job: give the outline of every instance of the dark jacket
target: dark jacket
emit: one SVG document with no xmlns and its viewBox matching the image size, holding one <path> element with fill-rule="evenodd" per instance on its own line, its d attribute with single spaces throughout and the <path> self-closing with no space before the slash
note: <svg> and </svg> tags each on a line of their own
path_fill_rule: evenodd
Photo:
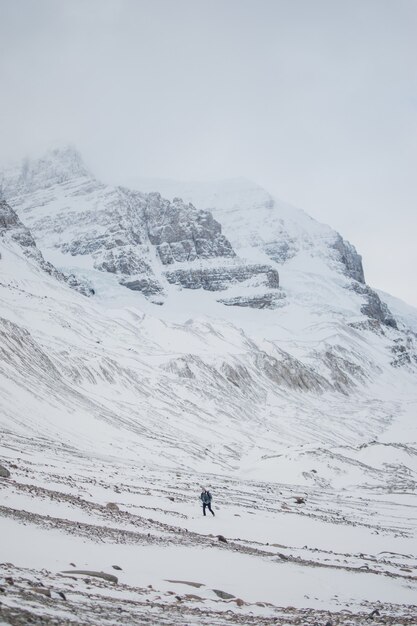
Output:
<svg viewBox="0 0 417 626">
<path fill-rule="evenodd" d="M 203 504 L 210 504 L 212 500 L 212 497 L 209 491 L 203 491 L 200 496 L 201 501 L 202 499 Z"/>
</svg>

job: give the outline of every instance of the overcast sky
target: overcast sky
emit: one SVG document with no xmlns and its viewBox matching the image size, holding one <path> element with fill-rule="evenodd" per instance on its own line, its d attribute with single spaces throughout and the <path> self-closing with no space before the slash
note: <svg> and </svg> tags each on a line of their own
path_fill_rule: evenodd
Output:
<svg viewBox="0 0 417 626">
<path fill-rule="evenodd" d="M 190 180 L 203 180 L 243 176 L 259 182 L 278 197 L 300 207 L 340 231 L 363 255 L 367 282 L 417 306 L 417 210 L 417 0 L 0 0 L 0 161 L 12 159 L 61 143 L 75 144 L 93 170 L 105 179 L 140 176 Z"/>
</svg>

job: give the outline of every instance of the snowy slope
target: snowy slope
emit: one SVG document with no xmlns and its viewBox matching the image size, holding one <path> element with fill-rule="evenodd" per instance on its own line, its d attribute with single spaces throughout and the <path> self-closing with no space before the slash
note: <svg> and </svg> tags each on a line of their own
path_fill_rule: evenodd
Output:
<svg viewBox="0 0 417 626">
<path fill-rule="evenodd" d="M 12 207 L 0 231 L 0 387 L 1 409 L 0 464 L 10 471 L 10 478 L 0 478 L 0 528 L 9 541 L 2 549 L 0 618 L 8 624 L 25 624 L 26 611 L 57 623 L 104 624 L 128 623 L 195 624 L 324 623 L 330 617 L 342 624 L 359 624 L 377 607 L 388 623 L 414 623 L 416 588 L 417 469 L 415 311 L 385 295 L 391 314 L 364 284 L 359 255 L 337 233 L 269 197 L 266 192 L 241 181 L 183 191 L 184 201 L 175 201 L 161 184 L 162 197 L 108 186 L 95 180 L 72 150 L 24 166 L 5 173 L 3 191 Z M 195 267 L 212 281 L 214 269 L 222 268 L 222 289 L 169 282 L 166 273 L 172 269 L 190 272 Z M 181 234 L 169 243 L 171 254 L 182 254 L 198 232 L 195 257 L 164 264 L 166 224 Z M 164 288 L 157 295 L 126 287 L 121 279 L 138 280 L 139 263 L 147 263 L 146 277 Z M 198 498 L 200 485 L 209 485 L 214 495 L 215 519 L 199 517 Z M 117 584 L 86 575 L 59 576 L 63 570 L 101 570 L 119 577 Z M 95 293 L 88 298 L 64 278 L 70 273 Z M 269 293 L 280 295 L 271 307 L 260 308 L 255 296 Z M 264 283 L 269 271 L 278 272 L 281 288 Z M 33 237 L 28 255 L 21 233 Z M 116 268 L 103 267 L 110 250 Z M 210 207 L 222 231 L 206 215 Z M 256 266 L 252 278 L 236 278 Z M 39 592 L 40 582 L 50 591 L 50 597 Z M 148 229 L 158 228 L 153 244 Z M 161 222 L 161 207 L 170 214 Z M 124 261 L 132 263 L 123 274 Z"/>
<path fill-rule="evenodd" d="M 413 381 L 413 373 L 388 367 L 391 354 L 379 336 L 340 327 L 340 337 L 319 337 L 320 328 L 314 331 L 315 341 L 308 344 L 311 365 L 293 357 L 275 340 L 255 340 L 227 321 L 191 321 L 181 324 L 161 320 L 132 307 L 124 309 L 104 309 L 99 297 L 88 298 L 63 285 L 25 257 L 18 244 L 3 239 L 0 274 L 3 287 L 1 316 L 3 320 L 5 342 L 3 348 L 4 388 L 6 401 L 3 405 L 4 426 L 23 434 L 29 429 L 45 437 L 58 438 L 76 447 L 85 444 L 87 450 L 100 435 L 104 446 L 135 450 L 137 435 L 141 442 L 141 457 L 144 461 L 147 446 L 152 459 L 156 446 L 161 463 L 166 456 L 196 468 L 206 447 L 211 449 L 210 463 L 237 467 L 244 452 L 253 446 L 270 451 L 292 443 L 305 443 L 314 435 L 317 442 L 363 442 L 363 436 L 374 437 L 390 419 L 397 402 L 381 400 L 377 411 L 372 410 L 368 425 L 362 425 L 363 414 L 374 401 L 375 389 L 389 384 L 390 390 Z M 338 340 L 343 336 L 345 342 L 350 335 L 350 361 L 345 360 Z M 121 286 L 109 280 L 105 290 L 116 298 Z M 321 419 L 334 422 L 333 429 L 323 431 L 320 426 Z M 357 388 L 346 407 L 346 395 L 353 387 Z M 53 407 L 53 425 L 44 400 Z M 389 368 L 389 383 L 381 366 Z M 19 362 L 37 367 L 18 367 Z M 10 384 L 15 385 L 16 392 L 10 393 Z M 98 434 L 96 419 L 102 423 Z M 370 388 L 358 389 L 365 382 Z M 395 391 L 385 395 L 395 398 Z"/>
</svg>

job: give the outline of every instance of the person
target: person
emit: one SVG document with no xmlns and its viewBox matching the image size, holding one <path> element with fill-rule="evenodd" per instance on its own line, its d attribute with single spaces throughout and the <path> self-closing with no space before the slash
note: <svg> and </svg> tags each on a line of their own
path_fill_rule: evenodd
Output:
<svg viewBox="0 0 417 626">
<path fill-rule="evenodd" d="M 200 496 L 200 498 L 203 504 L 203 515 L 206 516 L 206 509 L 207 507 L 214 517 L 216 515 L 215 514 L 211 507 L 212 496 L 210 492 L 206 488 L 202 487 L 202 492 Z"/>
</svg>

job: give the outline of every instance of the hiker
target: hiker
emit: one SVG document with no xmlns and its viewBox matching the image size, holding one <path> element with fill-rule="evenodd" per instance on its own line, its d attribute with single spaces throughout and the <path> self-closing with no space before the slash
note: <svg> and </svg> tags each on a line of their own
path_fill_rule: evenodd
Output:
<svg viewBox="0 0 417 626">
<path fill-rule="evenodd" d="M 206 516 L 206 509 L 207 507 L 214 517 L 216 515 L 215 514 L 211 507 L 212 496 L 208 490 L 206 488 L 202 487 L 202 492 L 200 496 L 200 498 L 203 504 L 203 515 Z"/>
</svg>

